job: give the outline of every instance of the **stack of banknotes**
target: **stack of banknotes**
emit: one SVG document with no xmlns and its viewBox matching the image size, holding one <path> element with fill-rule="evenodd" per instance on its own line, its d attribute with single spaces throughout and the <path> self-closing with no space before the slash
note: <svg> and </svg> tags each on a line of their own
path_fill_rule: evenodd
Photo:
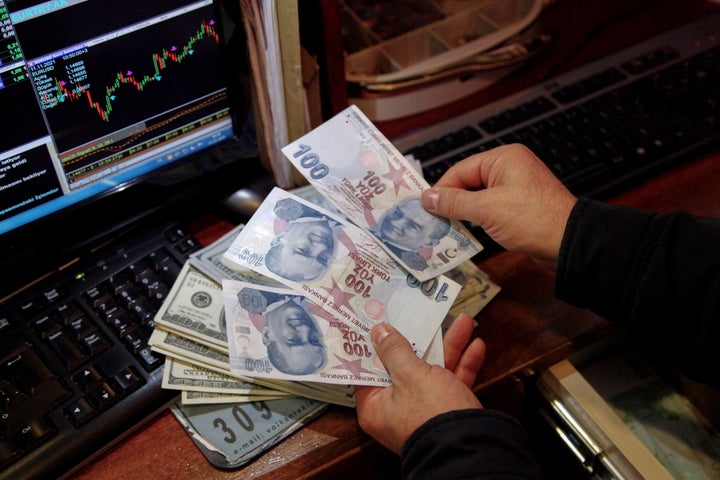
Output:
<svg viewBox="0 0 720 480">
<path fill-rule="evenodd" d="M 182 404 L 238 403 L 302 397 L 340 405 L 354 406 L 354 385 L 388 386 L 392 381 L 375 352 L 368 333 L 374 324 L 385 321 L 398 329 L 411 343 L 419 356 L 432 363 L 443 364 L 442 334 L 453 318 L 463 311 L 475 316 L 501 289 L 470 260 L 483 248 L 461 223 L 429 215 L 419 203 L 420 193 L 430 185 L 357 108 L 351 107 L 283 149 L 285 155 L 309 181 L 310 185 L 290 192 L 274 188 L 247 224 L 240 225 L 212 244 L 191 255 L 155 319 L 156 328 L 149 342 L 154 350 L 166 355 L 163 387 L 182 391 Z"/>
</svg>

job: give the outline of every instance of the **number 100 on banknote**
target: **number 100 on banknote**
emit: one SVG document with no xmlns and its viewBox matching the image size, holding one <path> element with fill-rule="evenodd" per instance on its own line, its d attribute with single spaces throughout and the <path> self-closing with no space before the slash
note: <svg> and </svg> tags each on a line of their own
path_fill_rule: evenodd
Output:
<svg viewBox="0 0 720 480">
<path fill-rule="evenodd" d="M 356 106 L 351 106 L 299 139 L 283 148 L 282 152 L 321 194 L 353 223 L 373 236 L 390 255 L 421 281 L 435 277 L 452 269 L 482 250 L 482 246 L 460 221 L 439 217 L 427 212 L 420 203 L 420 194 L 430 186 L 408 161 Z"/>
</svg>

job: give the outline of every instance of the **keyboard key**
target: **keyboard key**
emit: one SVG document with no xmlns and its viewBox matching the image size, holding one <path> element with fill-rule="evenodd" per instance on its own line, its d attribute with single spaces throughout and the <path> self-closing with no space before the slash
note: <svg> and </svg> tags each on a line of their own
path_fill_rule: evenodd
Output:
<svg viewBox="0 0 720 480">
<path fill-rule="evenodd" d="M 169 263 L 165 264 L 160 268 L 159 272 L 166 283 L 172 285 L 177 278 L 181 270 L 182 266 L 173 261 Z"/>
<path fill-rule="evenodd" d="M 118 297 L 124 301 L 125 308 L 131 309 L 132 304 L 139 300 L 139 299 L 143 298 L 143 294 L 138 286 L 134 284 L 128 284 L 125 288 L 121 290 L 117 293 Z"/>
<path fill-rule="evenodd" d="M 141 363 L 146 370 L 151 371 L 163 364 L 163 357 L 156 353 L 152 351 L 149 346 L 145 346 L 138 350 L 138 357 L 141 361 Z"/>
<path fill-rule="evenodd" d="M 113 316 L 121 314 L 123 311 L 118 302 L 115 298 L 108 295 L 103 295 L 98 298 L 94 304 L 96 311 L 102 315 L 106 319 L 112 318 Z"/>
<path fill-rule="evenodd" d="M 86 424 L 96 416 L 98 412 L 90 404 L 83 396 L 68 405 L 65 410 L 66 414 L 77 428 L 78 428 Z"/>
<path fill-rule="evenodd" d="M 189 237 L 184 239 L 175 246 L 183 255 L 188 255 L 193 252 L 202 248 L 200 244 L 192 237 Z"/>
<path fill-rule="evenodd" d="M 72 370 L 84 362 L 88 358 L 68 336 L 64 332 L 60 331 L 48 337 L 47 341 L 60 358 L 66 370 Z"/>
<path fill-rule="evenodd" d="M 23 316 L 31 315 L 38 312 L 46 306 L 46 303 L 42 295 L 38 295 L 28 299 L 17 307 Z"/>
<path fill-rule="evenodd" d="M 167 240 L 171 243 L 176 243 L 184 237 L 189 235 L 187 231 L 183 228 L 179 226 L 176 226 L 165 231 L 164 235 Z"/>
<path fill-rule="evenodd" d="M 7 312 L 0 312 L 0 337 L 4 335 L 9 335 L 9 332 L 12 328 L 13 323 L 15 315 L 11 313 Z"/>
<path fill-rule="evenodd" d="M 146 324 L 154 318 L 157 309 L 146 297 L 142 297 L 137 299 L 129 308 L 131 312 L 135 314 L 142 324 Z"/>
<path fill-rule="evenodd" d="M 105 410 L 114 404 L 119 399 L 114 389 L 107 383 L 103 383 L 93 387 L 89 390 L 89 394 L 95 406 L 100 410 Z"/>
<path fill-rule="evenodd" d="M 38 385 L 54 377 L 52 373 L 41 359 L 37 355 L 30 344 L 23 341 L 17 341 L 2 346 L 2 363 L 0 363 L 0 377 L 14 384 L 24 392 L 28 394 L 33 393 L 33 388 Z"/>
<path fill-rule="evenodd" d="M 35 319 L 31 321 L 32 326 L 41 338 L 45 339 L 57 332 L 61 329 L 61 326 L 52 319 L 48 314 L 39 318 Z"/>
<path fill-rule="evenodd" d="M 84 315 L 83 310 L 78 306 L 76 302 L 72 301 L 71 302 L 63 303 L 57 306 L 55 311 L 60 317 L 65 325 L 70 324 L 71 322 Z"/>
<path fill-rule="evenodd" d="M 110 297 L 106 293 L 96 286 L 89 289 L 85 292 L 85 296 L 89 303 L 95 308 L 99 304 L 105 302 Z"/>
<path fill-rule="evenodd" d="M 13 440 L 25 451 L 31 451 L 54 435 L 56 431 L 49 422 L 41 418 L 37 418 L 21 426 L 13 435 Z"/>
<path fill-rule="evenodd" d="M 122 339 L 130 332 L 134 330 L 138 325 L 135 319 L 133 319 L 127 312 L 122 312 L 122 313 L 108 320 L 108 322 L 113 329 L 117 337 Z"/>
<path fill-rule="evenodd" d="M 161 248 L 149 254 L 146 258 L 152 269 L 158 272 L 162 266 L 168 263 L 175 261 L 168 251 L 164 248 Z"/>
<path fill-rule="evenodd" d="M 138 279 L 138 283 L 143 290 L 143 294 L 153 302 L 153 304 L 159 307 L 167 296 L 169 292 L 170 288 L 160 277 L 158 273 L 154 271 L 149 271 L 144 275 Z"/>
<path fill-rule="evenodd" d="M 113 378 L 118 386 L 121 394 L 125 395 L 137 389 L 145 383 L 142 379 L 131 367 L 127 367 L 113 377 Z"/>
<path fill-rule="evenodd" d="M 130 271 L 124 270 L 117 274 L 110 276 L 106 281 L 110 291 L 115 294 L 116 294 L 131 285 L 131 280 L 132 282 Z"/>
<path fill-rule="evenodd" d="M 136 353 L 147 344 L 147 337 L 141 333 L 142 332 L 138 329 L 127 332 L 122 339 L 126 346 L 132 353 Z"/>
<path fill-rule="evenodd" d="M 78 340 L 82 348 L 89 357 L 94 357 L 96 356 L 110 347 L 110 342 L 100 335 L 94 332 Z"/>
<path fill-rule="evenodd" d="M 67 292 L 64 288 L 60 287 L 53 287 L 43 292 L 43 295 L 47 304 L 55 303 L 59 301 L 63 298 L 67 296 Z"/>
<path fill-rule="evenodd" d="M 29 396 L 24 393 L 14 384 L 6 380 L 0 380 L 0 411 L 4 411 L 18 404 L 27 398 Z"/>
<path fill-rule="evenodd" d="M 95 323 L 90 320 L 86 317 L 82 316 L 72 321 L 68 326 L 69 331 L 73 334 L 74 338 L 78 340 L 87 336 L 96 331 Z"/>
<path fill-rule="evenodd" d="M 137 281 L 149 272 L 152 271 L 151 267 L 146 263 L 144 259 L 135 262 L 128 266 L 128 271 L 131 273 L 133 282 Z"/>
<path fill-rule="evenodd" d="M 97 367 L 92 365 L 83 368 L 72 378 L 85 392 L 91 387 L 105 380 L 104 376 L 101 373 Z"/>
</svg>

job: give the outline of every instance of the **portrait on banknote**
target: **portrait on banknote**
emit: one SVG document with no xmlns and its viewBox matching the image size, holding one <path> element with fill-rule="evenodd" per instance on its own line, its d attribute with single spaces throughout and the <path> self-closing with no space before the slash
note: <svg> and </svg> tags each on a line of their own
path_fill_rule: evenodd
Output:
<svg viewBox="0 0 720 480">
<path fill-rule="evenodd" d="M 424 270 L 428 267 L 427 260 L 432 255 L 433 249 L 450 232 L 450 223 L 448 219 L 442 218 L 429 213 L 422 205 L 419 197 L 412 196 L 404 199 L 382 215 L 375 229 L 371 231 L 382 243 L 404 263 L 417 270 Z"/>
<path fill-rule="evenodd" d="M 326 348 L 321 330 L 308 311 L 308 300 L 299 295 L 282 295 L 250 288 L 245 288 L 238 293 L 238 301 L 241 307 L 251 314 L 258 315 L 262 318 L 262 328 L 261 337 L 266 350 L 268 359 L 272 365 L 283 373 L 295 375 L 307 375 L 317 371 L 326 363 Z M 237 344 L 245 343 L 241 336 L 235 339 Z"/>
<path fill-rule="evenodd" d="M 350 385 L 386 385 L 390 383 L 389 376 L 373 350 L 369 337 L 357 332 L 347 323 L 325 311 L 306 297 L 287 288 L 262 286 L 231 280 L 222 280 L 226 309 L 228 313 L 229 361 L 231 372 L 248 377 Z"/>
<path fill-rule="evenodd" d="M 374 237 L 382 248 L 420 281 L 425 281 L 447 272 L 481 251 L 483 247 L 460 220 L 439 218 L 426 211 L 419 201 L 422 192 L 431 187 L 415 168 L 369 120 L 356 106 L 351 106 L 282 149 L 285 156 L 323 197 L 354 224 Z"/>
<path fill-rule="evenodd" d="M 336 241 L 334 228 L 337 224 L 332 219 L 319 213 L 292 199 L 288 198 L 277 202 L 273 212 L 285 224 L 277 226 L 279 230 L 276 234 L 265 257 L 266 266 L 273 273 L 289 280 L 296 281 L 306 281 L 318 278 L 326 271 L 332 259 Z"/>
<path fill-rule="evenodd" d="M 306 297 L 330 314 L 346 322 L 360 334 L 367 335 L 374 324 L 381 321 L 390 323 L 411 339 L 420 354 L 426 349 L 461 288 L 457 283 L 442 275 L 421 282 L 393 259 L 373 236 L 345 220 L 284 190 L 277 188 L 271 191 L 250 220 L 228 248 L 223 257 L 229 266 L 248 268 L 282 283 L 296 293 Z M 331 261 L 320 276 L 311 280 L 295 281 L 272 270 L 267 259 L 271 246 L 291 222 L 301 218 L 324 218 L 333 232 L 334 247 Z M 314 210 L 316 214 L 310 215 L 307 210 Z M 306 252 L 295 251 L 296 256 Z"/>
</svg>

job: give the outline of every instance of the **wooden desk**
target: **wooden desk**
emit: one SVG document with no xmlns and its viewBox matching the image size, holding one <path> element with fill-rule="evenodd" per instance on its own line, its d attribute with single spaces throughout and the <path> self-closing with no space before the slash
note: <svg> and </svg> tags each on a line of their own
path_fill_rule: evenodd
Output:
<svg viewBox="0 0 720 480">
<path fill-rule="evenodd" d="M 353 409 L 331 407 L 324 415 L 245 467 L 228 473 L 217 469 L 208 463 L 170 413 L 165 412 L 129 436 L 115 447 L 79 471 L 73 478 L 93 480 L 125 478 L 148 479 L 249 479 L 272 480 L 321 478 L 364 479 L 399 478 L 398 459 L 381 448 L 358 428 Z M 529 373 L 540 370 L 562 359 L 573 351 L 611 331 L 611 326 L 599 317 L 556 300 L 553 295 L 554 277 L 522 255 L 503 252 L 480 262 L 479 266 L 502 286 L 502 292 L 478 316 L 477 334 L 488 344 L 487 360 L 477 382 L 476 391 L 482 400 L 520 381 Z M 624 45 L 700 15 L 711 7 L 710 3 L 678 0 L 653 2 L 629 1 L 596 2 L 556 0 L 539 19 L 543 28 L 553 28 L 557 41 L 550 52 L 505 82 L 475 96 L 471 108 L 607 53 Z M 663 212 L 682 208 L 701 214 L 720 217 L 720 150 L 715 150 L 607 200 L 613 203 L 652 209 Z M 458 102 L 441 111 L 433 111 L 407 120 L 404 124 L 393 122 L 381 126 L 388 137 L 467 109 L 469 103 Z M 627 14 L 648 3 L 641 16 Z M 615 15 L 624 17 L 616 23 L 606 20 Z"/>
</svg>

